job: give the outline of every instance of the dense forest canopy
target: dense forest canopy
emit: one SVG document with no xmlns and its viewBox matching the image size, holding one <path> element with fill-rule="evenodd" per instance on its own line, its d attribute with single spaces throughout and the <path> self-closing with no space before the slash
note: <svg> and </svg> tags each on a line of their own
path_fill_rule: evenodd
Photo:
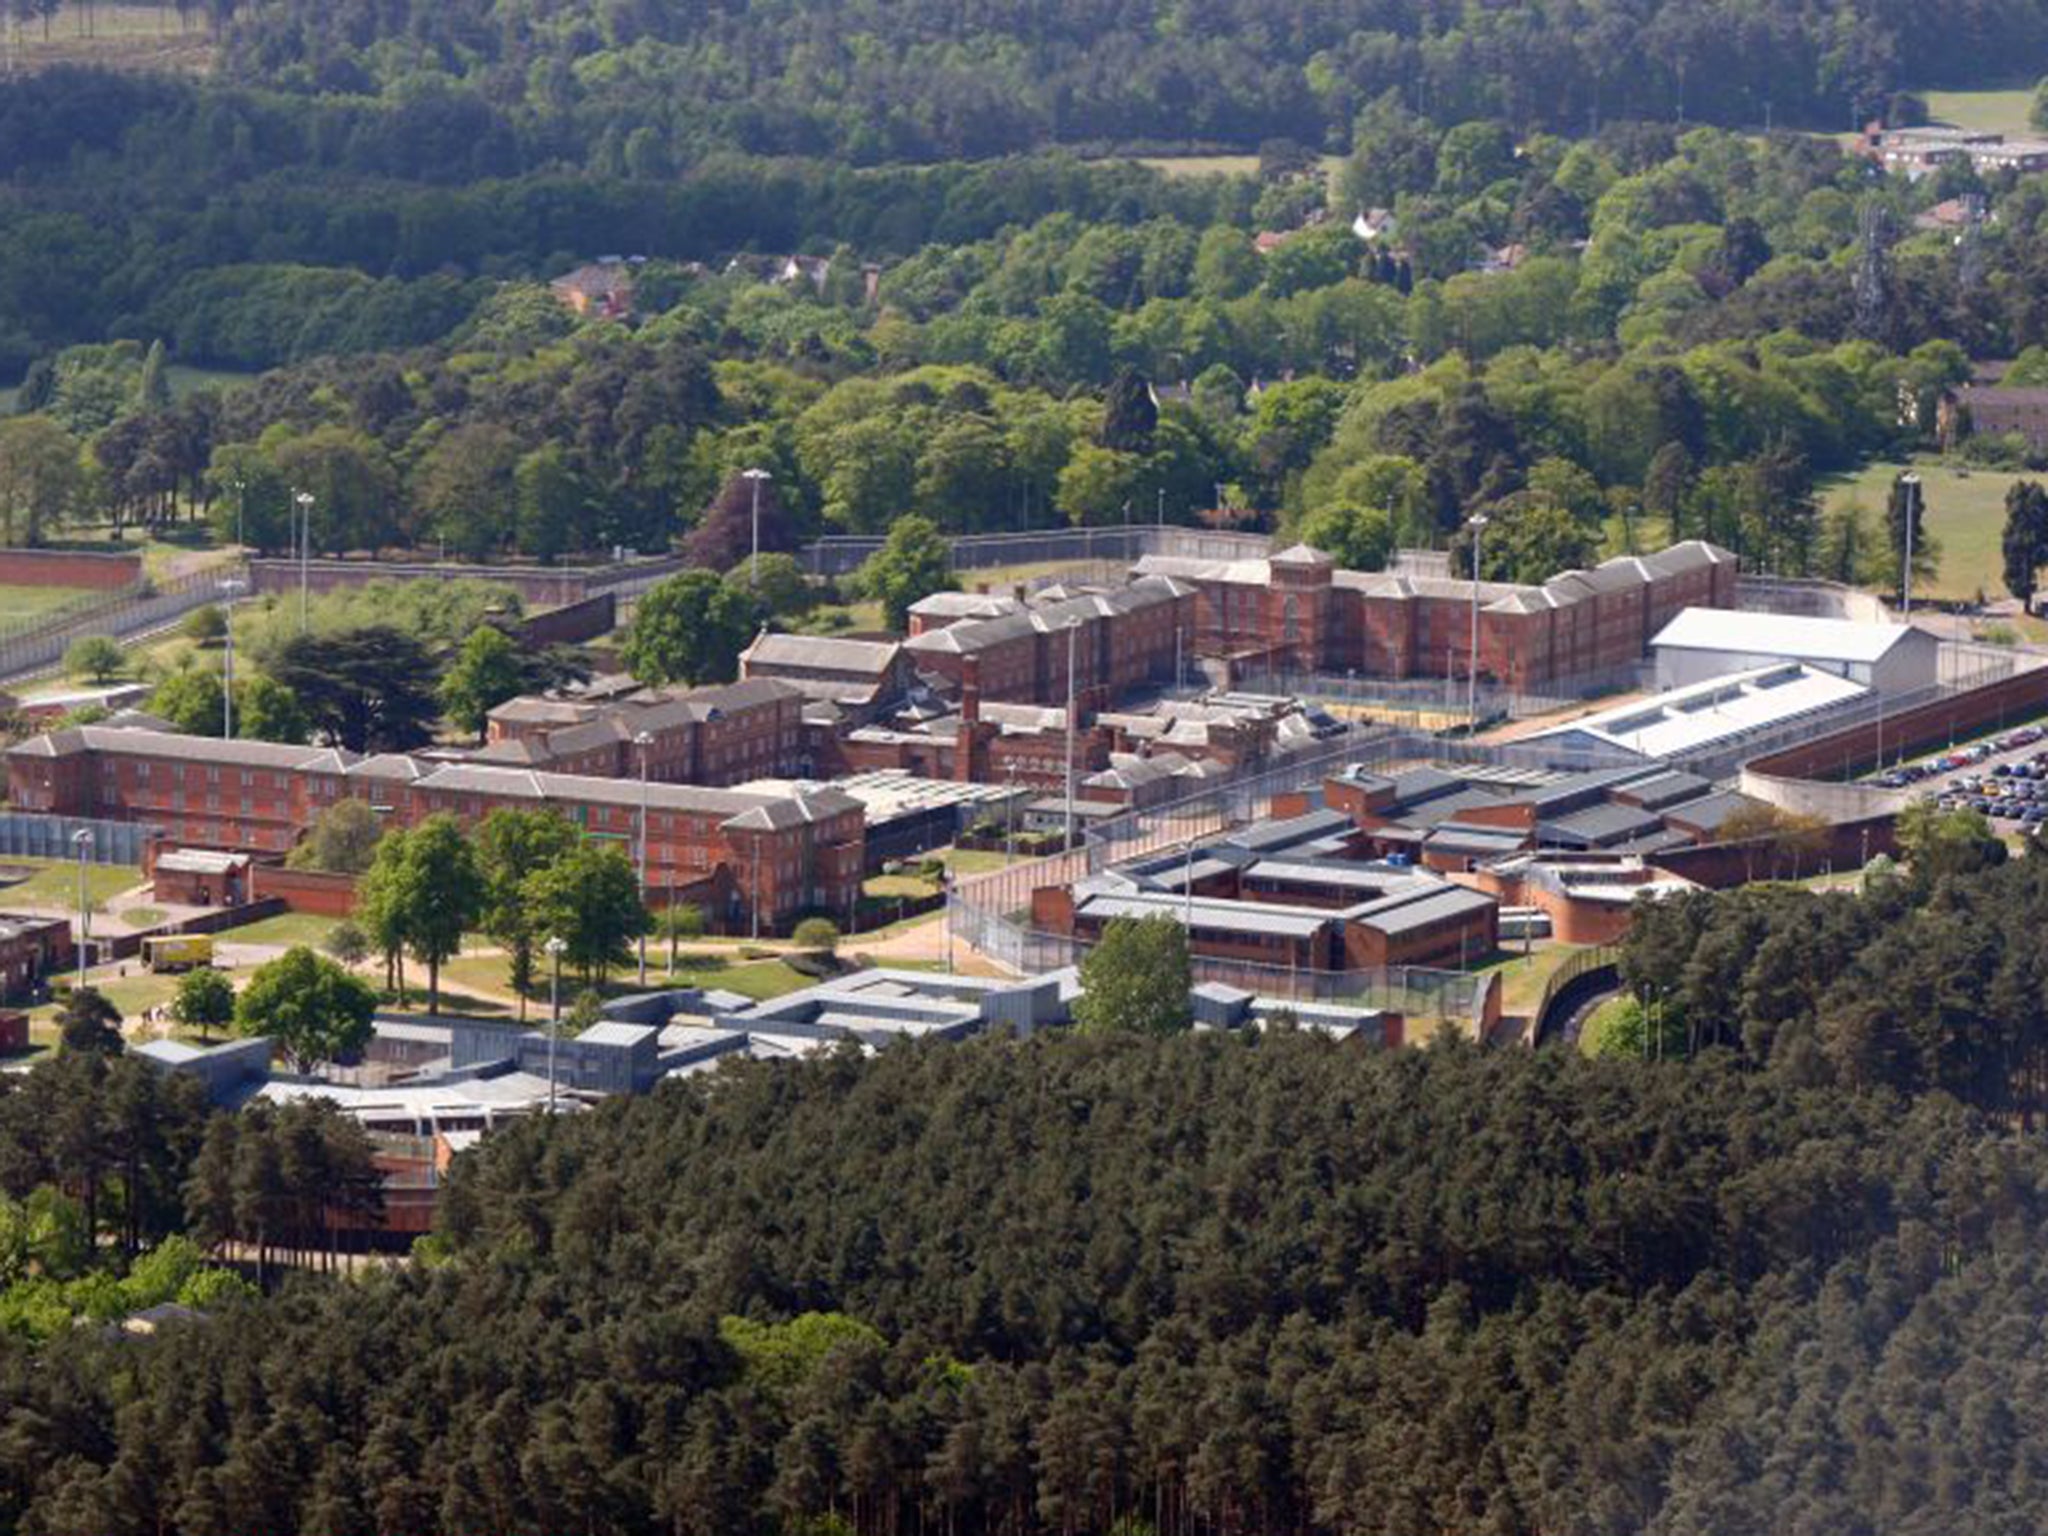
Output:
<svg viewBox="0 0 2048 1536">
<path fill-rule="evenodd" d="M 1986 1530 L 2023 1498 L 2040 1430 L 2009 1411 L 1994 1442 L 1970 1433 L 2035 1346 L 1987 1359 L 1983 1326 L 2039 1291 L 2041 1159 L 1948 1098 L 1813 1090 L 1720 1062 L 1658 1065 L 1451 1048 L 1378 1056 L 1288 1032 L 1260 1039 L 1104 1037 L 949 1045 L 722 1073 L 574 1120 L 506 1129 L 457 1164 L 432 1262 L 339 1285 L 318 1282 L 145 1344 L 80 1330 L 37 1348 L 0 1339 L 0 1390 L 32 1432 L 0 1439 L 0 1527 L 36 1533 L 468 1530 L 995 1532 L 1724 1532 L 1772 1528 L 1762 1489 L 1796 1494 L 1819 1530 L 1867 1505 Z M 1751 1475 L 1775 1425 L 1796 1426 L 1802 1453 L 1759 1488 Z"/>
<path fill-rule="evenodd" d="M 1880 111 L 1902 87 L 1968 83 L 2048 63 L 2038 10 L 2026 0 L 1974 0 L 1937 8 L 1896 0 L 1820 5 L 1672 0 L 1530 0 L 1505 6 L 1447 6 L 1423 0 L 1204 0 L 1071 0 L 1023 5 L 963 5 L 950 0 L 761 0 L 713 6 L 440 0 L 435 3 L 281 0 L 241 7 L 219 0 L 233 15 L 226 48 L 230 75 L 299 92 L 386 97 L 435 137 L 459 138 L 466 153 L 510 155 L 568 143 L 644 171 L 688 165 L 718 146 L 772 154 L 830 154 L 859 163 L 987 156 L 1054 143 L 1207 142 L 1249 149 L 1272 137 L 1340 151 L 1357 110 L 1389 90 L 1443 123 L 1498 116 L 1518 128 L 1582 131 L 1607 118 L 1795 123 L 1843 130 Z"/>
</svg>

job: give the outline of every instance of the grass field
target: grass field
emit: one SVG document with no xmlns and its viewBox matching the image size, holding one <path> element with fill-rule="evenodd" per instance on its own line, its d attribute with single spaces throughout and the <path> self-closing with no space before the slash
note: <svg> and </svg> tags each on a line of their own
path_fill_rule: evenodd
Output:
<svg viewBox="0 0 2048 1536">
<path fill-rule="evenodd" d="M 88 37 L 83 13 L 76 5 L 66 6 L 53 20 L 46 37 L 40 23 L 21 28 L 15 43 L 17 67 L 26 71 L 38 71 L 62 65 L 86 65 L 116 69 L 202 73 L 212 70 L 215 57 L 214 38 L 195 10 L 191 26 L 184 25 L 173 7 L 99 4 L 92 9 Z"/>
<path fill-rule="evenodd" d="M 1137 163 L 1160 171 L 1171 177 L 1194 177 L 1210 175 L 1257 176 L 1260 158 L 1254 154 L 1203 156 L 1198 155 L 1137 157 Z M 1320 158 L 1326 178 L 1333 178 L 1345 158 L 1341 156 L 1327 155 Z"/>
<path fill-rule="evenodd" d="M 2034 132 L 2028 120 L 2034 93 L 2031 87 L 2013 89 L 1962 91 L 1936 91 L 1924 93 L 1930 118 L 1934 122 L 1979 132 L 1994 132 L 2017 136 Z"/>
<path fill-rule="evenodd" d="M 73 862 L 8 857 L 0 860 L 0 868 L 28 868 L 35 872 L 24 882 L 0 885 L 0 904 L 74 910 L 78 891 L 78 866 Z M 86 865 L 86 879 L 88 899 L 97 906 L 143 883 L 142 869 L 130 866 Z"/>
<path fill-rule="evenodd" d="M 1980 592 L 1993 601 L 2003 596 L 2001 541 L 2004 523 L 2004 498 L 2008 487 L 2021 476 L 1996 471 L 1970 470 L 1964 473 L 1927 458 L 1914 465 L 1923 482 L 1927 531 L 1939 542 L 1941 553 L 1937 573 L 1924 595 L 1960 601 L 1974 600 Z M 1825 510 L 1831 513 L 1854 502 L 1868 514 L 1870 531 L 1881 538 L 1881 521 L 1892 481 L 1902 467 L 1891 463 L 1875 463 L 1852 475 L 1832 477 L 1821 485 Z"/>
<path fill-rule="evenodd" d="M 91 596 L 84 588 L 0 585 L 0 632 L 21 621 L 39 618 L 67 605 Z M 0 403 L 0 414 L 4 414 L 5 406 Z"/>
<path fill-rule="evenodd" d="M 286 913 L 223 932 L 218 937 L 224 942 L 233 943 L 320 947 L 337 924 L 335 919 L 300 913 Z"/>
</svg>

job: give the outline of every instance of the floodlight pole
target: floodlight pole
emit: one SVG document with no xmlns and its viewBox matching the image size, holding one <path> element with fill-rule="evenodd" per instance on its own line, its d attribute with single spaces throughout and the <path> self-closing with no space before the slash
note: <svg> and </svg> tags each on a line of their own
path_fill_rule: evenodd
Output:
<svg viewBox="0 0 2048 1536">
<path fill-rule="evenodd" d="M 1468 694 L 1468 741 L 1477 735 L 1476 688 L 1479 659 L 1479 590 L 1483 533 L 1489 521 L 1485 514 L 1476 514 L 1467 521 L 1473 535 L 1470 617 L 1470 648 Z"/>
<path fill-rule="evenodd" d="M 758 468 L 750 468 L 742 472 L 744 477 L 751 482 L 752 492 L 751 521 L 751 550 L 749 570 L 749 590 L 758 588 L 758 567 L 760 523 L 760 494 L 763 481 L 773 479 L 769 471 Z"/>
<path fill-rule="evenodd" d="M 234 676 L 234 643 L 232 627 L 235 598 L 245 584 L 239 579 L 230 578 L 220 582 L 220 589 L 226 596 L 226 611 L 223 689 L 223 738 L 230 740 L 234 738 L 233 696 Z"/>
<path fill-rule="evenodd" d="M 551 1010 L 549 1032 L 548 1071 L 548 1114 L 552 1117 L 557 1113 L 557 1060 L 556 1051 L 560 1021 L 560 986 L 561 956 L 566 946 L 560 936 L 551 936 L 543 945 L 552 962 L 551 983 Z"/>
<path fill-rule="evenodd" d="M 1076 616 L 1068 621 L 1066 717 L 1065 792 L 1065 844 L 1062 852 L 1072 852 L 1075 824 L 1076 670 L 1076 643 L 1080 621 Z"/>
<path fill-rule="evenodd" d="M 301 633 L 306 633 L 309 628 L 309 599 L 310 517 L 315 498 L 310 492 L 299 491 L 294 494 L 294 502 L 300 513 L 301 536 L 300 543 L 300 559 Z"/>
<path fill-rule="evenodd" d="M 650 732 L 642 731 L 633 739 L 640 750 L 640 790 L 637 861 L 638 865 L 639 897 L 644 911 L 648 881 L 648 767 L 649 751 L 654 739 Z M 646 924 L 643 919 L 638 941 L 638 983 L 643 990 L 647 984 L 647 945 Z"/>
<path fill-rule="evenodd" d="M 72 837 L 78 860 L 78 886 L 79 936 L 77 946 L 77 986 L 82 989 L 86 984 L 90 913 L 87 891 L 87 857 L 94 843 L 94 834 L 90 828 L 80 828 Z"/>
</svg>

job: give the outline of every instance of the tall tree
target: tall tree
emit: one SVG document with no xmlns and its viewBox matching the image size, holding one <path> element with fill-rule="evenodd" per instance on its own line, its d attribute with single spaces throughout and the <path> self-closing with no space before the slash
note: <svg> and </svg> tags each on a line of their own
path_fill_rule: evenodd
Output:
<svg viewBox="0 0 2048 1536">
<path fill-rule="evenodd" d="M 298 1071 L 310 1071 L 319 1064 L 352 1054 L 368 1041 L 377 1000 L 369 985 L 302 945 L 257 968 L 237 1002 L 234 1020 L 239 1034 L 272 1038 Z"/>
<path fill-rule="evenodd" d="M 563 961 L 578 970 L 588 983 L 596 986 L 613 966 L 623 961 L 629 943 L 653 926 L 632 863 L 619 849 L 585 842 L 527 876 L 523 889 L 534 932 L 563 940 Z"/>
<path fill-rule="evenodd" d="M 571 852 L 582 839 L 579 830 L 567 819 L 551 811 L 502 806 L 486 815 L 476 829 L 474 841 L 483 885 L 482 926 L 508 953 L 511 985 L 520 998 L 521 1019 L 525 1017 L 527 997 L 534 984 L 535 952 L 545 935 L 538 925 L 539 915 L 527 898 L 527 880 Z"/>
<path fill-rule="evenodd" d="M 234 1017 L 235 995 L 233 985 L 226 974 L 209 966 L 199 966 L 180 978 L 172 1003 L 173 1015 L 180 1024 L 198 1031 L 203 1039 L 211 1029 L 226 1027 Z"/>
<path fill-rule="evenodd" d="M 1192 977 L 1185 929 L 1175 918 L 1158 914 L 1144 919 L 1113 919 L 1080 966 L 1081 995 L 1074 1004 L 1076 1026 L 1093 1033 L 1170 1034 L 1186 1030 L 1191 1024 L 1189 999 Z"/>
<path fill-rule="evenodd" d="M 409 830 L 402 842 L 402 873 L 395 897 L 401 910 L 398 919 L 413 957 L 429 969 L 429 1013 L 438 1013 L 438 983 L 441 964 L 459 952 L 462 936 L 481 914 L 485 889 L 473 850 L 462 825 L 451 815 L 436 813 Z"/>
<path fill-rule="evenodd" d="M 951 588 L 950 560 L 946 541 L 935 524 L 922 517 L 912 516 L 899 519 L 891 528 L 883 547 L 870 556 L 857 573 L 854 583 L 860 591 L 881 603 L 886 627 L 899 632 L 907 627 L 909 607 L 928 595 Z"/>
<path fill-rule="evenodd" d="M 2030 612 L 2032 598 L 2038 587 L 2038 569 L 2048 561 L 2048 491 L 2035 481 L 2016 481 L 2009 487 L 2005 498 L 2006 518 L 2002 539 L 2003 577 L 2006 588 Z"/>
<path fill-rule="evenodd" d="M 78 440 L 57 423 L 46 416 L 22 416 L 0 421 L 0 541 L 10 545 L 34 546 L 43 543 L 48 534 L 71 518 L 80 507 L 87 485 Z"/>
<path fill-rule="evenodd" d="M 525 672 L 517 644 L 498 627 L 487 625 L 474 631 L 463 643 L 439 686 L 439 699 L 451 724 L 482 739 L 487 727 L 489 711 L 517 695 L 525 683 Z"/>
<path fill-rule="evenodd" d="M 438 712 L 436 664 L 418 639 L 387 625 L 371 625 L 360 628 L 294 637 L 283 646 L 271 670 L 276 681 L 293 692 L 314 728 L 333 743 L 360 752 L 401 751 L 427 743 Z"/>
<path fill-rule="evenodd" d="M 736 676 L 738 655 L 754 633 L 755 614 L 744 589 L 725 584 L 710 570 L 690 569 L 659 582 L 640 599 L 620 650 L 621 658 L 634 677 L 647 684 L 725 682 Z"/>
</svg>

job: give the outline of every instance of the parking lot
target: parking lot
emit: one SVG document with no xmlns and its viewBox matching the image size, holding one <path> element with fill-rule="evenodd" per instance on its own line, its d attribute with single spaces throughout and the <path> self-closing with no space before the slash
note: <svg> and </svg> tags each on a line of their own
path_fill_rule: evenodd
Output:
<svg viewBox="0 0 2048 1536">
<path fill-rule="evenodd" d="M 2048 735 L 2041 726 L 2030 725 L 1943 752 L 1878 775 L 1871 781 L 1888 788 L 1922 787 L 1923 797 L 1935 800 L 1944 809 L 1968 808 L 2016 827 L 2032 827 L 2048 821 L 2048 748 L 2040 745 Z"/>
</svg>

